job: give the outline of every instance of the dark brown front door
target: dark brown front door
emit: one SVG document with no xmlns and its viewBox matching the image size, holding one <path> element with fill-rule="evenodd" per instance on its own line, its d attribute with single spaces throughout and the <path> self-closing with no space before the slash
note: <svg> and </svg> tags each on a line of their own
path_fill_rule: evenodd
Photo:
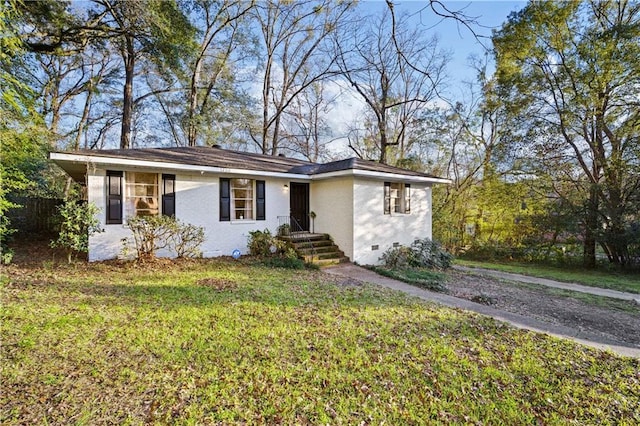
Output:
<svg viewBox="0 0 640 426">
<path fill-rule="evenodd" d="M 302 183 L 290 182 L 290 216 L 295 219 L 302 229 L 304 231 L 309 231 L 309 183 Z M 298 231 L 297 227 L 292 220 L 292 231 Z"/>
</svg>

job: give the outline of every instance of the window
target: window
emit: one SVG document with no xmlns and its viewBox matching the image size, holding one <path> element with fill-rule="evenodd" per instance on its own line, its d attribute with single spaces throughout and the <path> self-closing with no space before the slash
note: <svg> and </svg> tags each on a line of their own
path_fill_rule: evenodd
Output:
<svg viewBox="0 0 640 426">
<path fill-rule="evenodd" d="M 253 205 L 254 195 L 253 180 L 249 179 L 230 179 L 231 191 L 231 214 L 233 220 L 249 220 L 254 219 L 253 214 Z"/>
<path fill-rule="evenodd" d="M 106 207 L 106 224 L 122 224 L 122 183 L 123 173 L 120 171 L 107 171 L 106 178 L 107 194 Z"/>
<path fill-rule="evenodd" d="M 265 220 L 265 182 L 242 178 L 220 178 L 220 221 L 261 220 Z"/>
<path fill-rule="evenodd" d="M 402 213 L 406 214 L 410 213 L 410 184 L 406 184 L 399 182 L 384 182 L 384 214 L 398 213 Z"/>
<path fill-rule="evenodd" d="M 126 193 L 127 217 L 138 216 L 158 215 L 159 211 L 158 186 L 158 174 L 154 173 L 127 172 Z"/>
</svg>

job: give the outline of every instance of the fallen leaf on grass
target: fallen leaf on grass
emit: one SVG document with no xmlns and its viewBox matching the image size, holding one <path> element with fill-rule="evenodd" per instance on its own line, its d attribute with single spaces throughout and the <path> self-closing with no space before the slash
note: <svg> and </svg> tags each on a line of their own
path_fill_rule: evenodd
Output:
<svg viewBox="0 0 640 426">
<path fill-rule="evenodd" d="M 231 290 L 237 288 L 237 283 L 233 281 L 221 278 L 205 278 L 197 281 L 196 284 L 200 286 L 210 287 L 218 291 Z"/>
</svg>

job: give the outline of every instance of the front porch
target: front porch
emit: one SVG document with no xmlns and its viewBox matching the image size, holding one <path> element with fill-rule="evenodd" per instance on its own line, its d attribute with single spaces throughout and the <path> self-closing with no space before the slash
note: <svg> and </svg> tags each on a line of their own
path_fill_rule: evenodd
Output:
<svg viewBox="0 0 640 426">
<path fill-rule="evenodd" d="M 349 258 L 344 253 L 334 242 L 329 234 L 312 232 L 302 229 L 302 227 L 293 217 L 279 216 L 279 224 L 277 235 L 279 239 L 289 242 L 294 248 L 300 257 L 306 262 L 321 265 L 329 265 L 348 262 Z"/>
</svg>

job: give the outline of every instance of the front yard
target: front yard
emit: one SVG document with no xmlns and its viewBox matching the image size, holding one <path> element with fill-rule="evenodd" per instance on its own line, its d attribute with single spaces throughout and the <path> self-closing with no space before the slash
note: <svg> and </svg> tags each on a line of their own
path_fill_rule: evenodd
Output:
<svg viewBox="0 0 640 426">
<path fill-rule="evenodd" d="M 162 261 L 146 266 L 112 263 L 70 266 L 47 263 L 40 266 L 9 266 L 2 269 L 2 387 L 0 395 L 0 424 L 142 424 L 146 423 L 349 424 L 449 423 L 536 424 L 638 424 L 640 420 L 640 361 L 590 349 L 571 342 L 519 330 L 474 315 L 422 303 L 393 292 L 330 276 L 319 271 L 293 271 L 266 268 L 247 261 L 206 260 L 178 262 Z"/>
</svg>

